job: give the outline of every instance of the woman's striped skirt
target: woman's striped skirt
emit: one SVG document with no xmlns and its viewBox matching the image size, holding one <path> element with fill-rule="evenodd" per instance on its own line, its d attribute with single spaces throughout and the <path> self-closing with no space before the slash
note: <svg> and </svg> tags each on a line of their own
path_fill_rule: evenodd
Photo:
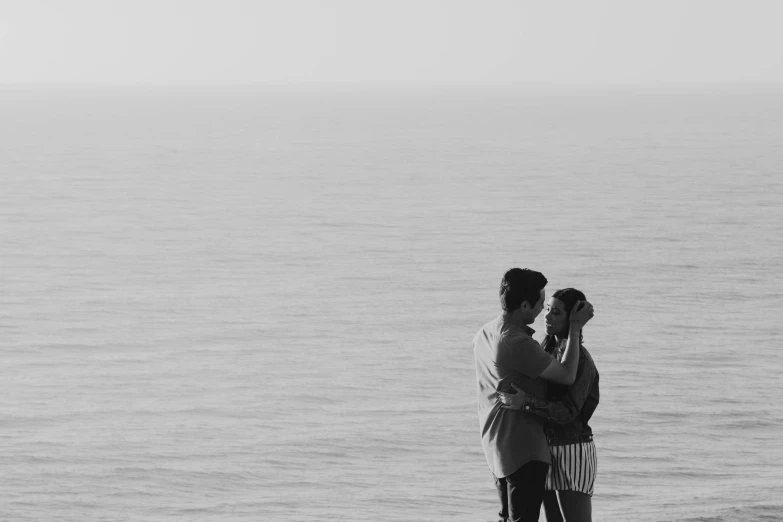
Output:
<svg viewBox="0 0 783 522">
<path fill-rule="evenodd" d="M 592 496 L 593 492 L 597 465 L 597 458 L 595 446 L 593 441 L 580 443 L 550 446 L 551 464 L 547 475 L 546 490 L 564 490 L 580 492 Z"/>
</svg>

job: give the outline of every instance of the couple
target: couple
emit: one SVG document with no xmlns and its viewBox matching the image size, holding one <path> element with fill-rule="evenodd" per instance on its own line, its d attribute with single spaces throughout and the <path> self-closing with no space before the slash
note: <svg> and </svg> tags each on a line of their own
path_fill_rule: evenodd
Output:
<svg viewBox="0 0 783 522">
<path fill-rule="evenodd" d="M 593 308 L 580 291 L 570 288 L 556 291 L 546 303 L 546 336 L 542 345 L 532 338 L 533 331 L 530 327 L 544 307 L 546 278 L 539 272 L 527 269 L 513 268 L 504 275 L 500 287 L 500 299 L 503 311 L 496 319 L 483 326 L 473 339 L 478 389 L 478 410 L 483 448 L 501 500 L 500 516 L 503 522 L 537 521 L 543 501 L 548 522 L 591 522 L 591 500 L 596 469 L 596 452 L 588 422 L 598 403 L 598 373 L 590 355 L 582 345 L 582 328 L 593 316 Z"/>
</svg>

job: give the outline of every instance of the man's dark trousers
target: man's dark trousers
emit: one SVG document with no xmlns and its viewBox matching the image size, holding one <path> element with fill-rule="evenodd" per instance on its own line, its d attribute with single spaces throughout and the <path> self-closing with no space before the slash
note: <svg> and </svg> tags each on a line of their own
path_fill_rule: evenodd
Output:
<svg viewBox="0 0 783 522">
<path fill-rule="evenodd" d="M 547 471 L 550 464 L 538 461 L 530 461 L 509 476 L 502 478 L 495 477 L 495 482 L 500 499 L 502 508 L 499 514 L 501 518 L 510 522 L 538 522 L 545 489 Z"/>
</svg>

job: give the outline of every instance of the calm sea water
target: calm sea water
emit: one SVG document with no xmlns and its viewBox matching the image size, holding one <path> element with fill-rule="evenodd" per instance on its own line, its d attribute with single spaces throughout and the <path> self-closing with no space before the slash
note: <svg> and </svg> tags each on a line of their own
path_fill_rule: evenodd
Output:
<svg viewBox="0 0 783 522">
<path fill-rule="evenodd" d="M 780 318 L 783 313 L 783 94 L 769 90 L 644 91 L 528 93 L 492 92 L 276 92 L 239 89 L 224 92 L 143 90 L 3 91 L 0 95 L 0 329 L 3 363 L 0 367 L 0 520 L 18 521 L 318 520 L 323 521 L 490 521 L 498 507 L 480 444 L 471 340 L 476 330 L 498 313 L 497 287 L 504 270 L 516 266 L 540 269 L 549 279 L 548 293 L 567 285 L 582 289 L 597 308 L 585 332 L 585 341 L 601 373 L 602 399 L 593 420 L 600 467 L 593 502 L 596 521 L 711 522 L 783 520 L 783 391 Z"/>
</svg>

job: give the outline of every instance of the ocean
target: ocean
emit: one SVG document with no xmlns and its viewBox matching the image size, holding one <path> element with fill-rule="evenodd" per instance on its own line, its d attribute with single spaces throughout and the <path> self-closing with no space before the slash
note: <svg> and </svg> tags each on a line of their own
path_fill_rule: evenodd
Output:
<svg viewBox="0 0 783 522">
<path fill-rule="evenodd" d="M 0 333 L 3 363 L 0 367 L 0 521 L 360 521 L 496 521 L 497 499 L 480 444 L 472 339 L 478 328 L 499 314 L 498 285 L 511 266 L 538 269 L 548 277 L 547 295 L 562 287 L 579 287 L 596 308 L 583 336 L 601 375 L 601 401 L 591 423 L 598 451 L 598 473 L 593 500 L 594 520 L 605 522 L 719 522 L 783 520 L 783 336 L 778 328 L 783 309 L 783 95 L 780 90 L 706 87 L 545 90 L 412 89 L 128 88 L 9 89 L 0 91 Z M 543 314 L 533 327 L 543 334 Z"/>
</svg>

